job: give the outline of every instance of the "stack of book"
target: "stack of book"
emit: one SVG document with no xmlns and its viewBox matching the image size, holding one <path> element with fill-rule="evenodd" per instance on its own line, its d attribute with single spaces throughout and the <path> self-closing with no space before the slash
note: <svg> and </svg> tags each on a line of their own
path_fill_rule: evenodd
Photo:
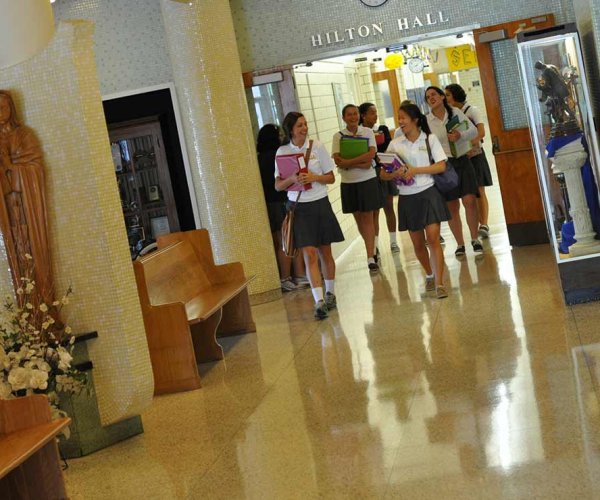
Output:
<svg viewBox="0 0 600 500">
<path fill-rule="evenodd" d="M 360 137 L 342 136 L 340 140 L 340 154 L 341 158 L 346 159 L 352 159 L 362 155 L 369 152 L 369 138 L 364 137 Z"/>
<path fill-rule="evenodd" d="M 381 153 L 377 155 L 382 166 L 386 172 L 391 173 L 395 172 L 399 170 L 407 170 L 406 162 L 399 155 L 392 153 Z M 399 176 L 394 178 L 394 182 L 398 185 L 405 185 L 409 186 L 415 184 L 415 179 L 406 180 Z"/>
<path fill-rule="evenodd" d="M 279 173 L 279 177 L 284 180 L 291 176 L 301 173 L 307 173 L 308 171 L 303 154 L 297 153 L 298 154 L 278 155 L 275 159 Z M 295 183 L 288 187 L 286 191 L 305 191 L 312 188 L 312 183 L 305 184 Z"/>
<path fill-rule="evenodd" d="M 466 154 L 471 150 L 472 146 L 470 142 L 461 138 L 456 142 L 450 142 L 450 147 L 451 153 L 453 157 L 458 158 Z M 458 116 L 454 115 L 446 124 L 446 129 L 448 133 L 458 130 L 461 133 L 469 129 L 469 125 L 467 119 L 461 122 Z"/>
</svg>

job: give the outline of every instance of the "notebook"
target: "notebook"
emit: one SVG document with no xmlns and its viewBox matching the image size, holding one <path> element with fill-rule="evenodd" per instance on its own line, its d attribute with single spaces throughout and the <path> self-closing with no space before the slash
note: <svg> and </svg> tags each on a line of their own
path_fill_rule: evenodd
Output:
<svg viewBox="0 0 600 500">
<path fill-rule="evenodd" d="M 461 138 L 456 142 L 450 142 L 450 148 L 452 156 L 457 158 L 462 156 L 468 153 L 472 148 L 471 142 L 465 139 Z M 468 122 L 465 120 L 461 122 L 457 119 L 459 118 L 455 116 L 446 125 L 448 132 L 451 132 L 457 130 L 462 133 L 468 130 L 469 126 Z M 448 128 L 451 122 L 454 122 L 455 117 L 457 122 L 453 123 L 452 128 Z"/>
<path fill-rule="evenodd" d="M 352 159 L 362 155 L 369 151 L 369 138 L 361 137 L 356 137 L 342 136 L 340 140 L 340 154 L 341 158 L 346 159 Z"/>
<path fill-rule="evenodd" d="M 402 157 L 396 154 L 392 153 L 379 153 L 378 156 L 379 160 L 386 172 L 391 173 L 397 170 L 406 168 L 406 163 Z M 409 186 L 415 184 L 415 179 L 413 178 L 408 181 L 399 177 L 393 179 L 397 185 L 407 185 Z"/>
<path fill-rule="evenodd" d="M 304 155 L 300 153 L 295 153 L 297 154 L 277 155 L 275 159 L 279 173 L 279 175 L 283 180 L 297 173 L 307 173 L 308 169 L 305 163 Z M 285 189 L 288 191 L 305 191 L 312 188 L 312 184 L 303 184 L 296 183 Z"/>
</svg>

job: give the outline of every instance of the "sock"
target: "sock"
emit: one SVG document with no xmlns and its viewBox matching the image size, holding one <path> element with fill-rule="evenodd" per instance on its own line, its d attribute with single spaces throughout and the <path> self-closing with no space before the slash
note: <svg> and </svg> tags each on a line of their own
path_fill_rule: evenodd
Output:
<svg viewBox="0 0 600 500">
<path fill-rule="evenodd" d="M 375 263 L 375 259 L 373 257 L 369 257 L 371 258 L 368 258 L 368 264 Z"/>
<path fill-rule="evenodd" d="M 377 250 L 379 242 L 379 237 L 377 236 L 375 236 L 375 247 Z"/>
<path fill-rule="evenodd" d="M 390 243 L 397 243 L 397 236 L 396 232 L 390 232 L 389 235 L 390 239 Z"/>
<path fill-rule="evenodd" d="M 335 294 L 334 287 L 335 280 L 329 280 L 325 279 L 324 281 L 325 283 L 325 287 L 326 293 L 330 293 Z"/>
<path fill-rule="evenodd" d="M 311 288 L 312 293 L 316 304 L 318 302 L 321 300 L 324 300 L 323 290 L 322 287 L 319 287 L 315 288 Z"/>
<path fill-rule="evenodd" d="M 434 277 L 434 276 L 433 272 L 431 275 L 427 274 L 426 273 L 426 278 L 430 279 Z"/>
</svg>

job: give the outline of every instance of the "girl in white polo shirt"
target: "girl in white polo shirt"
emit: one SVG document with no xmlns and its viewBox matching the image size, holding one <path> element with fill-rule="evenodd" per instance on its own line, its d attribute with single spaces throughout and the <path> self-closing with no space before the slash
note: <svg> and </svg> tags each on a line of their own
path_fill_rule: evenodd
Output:
<svg viewBox="0 0 600 500">
<path fill-rule="evenodd" d="M 315 303 L 315 319 L 325 319 L 328 315 L 328 311 L 337 307 L 334 286 L 336 266 L 331 250 L 331 243 L 343 241 L 344 237 L 328 199 L 327 184 L 333 184 L 335 180 L 333 171 L 334 165 L 328 152 L 323 144 L 314 139 L 308 166 L 308 172 L 294 175 L 282 180 L 275 162 L 275 188 L 279 191 L 285 190 L 295 183 L 312 184 L 312 188 L 302 192 L 295 210 L 293 237 L 295 246 L 302 251 Z M 307 120 L 300 112 L 290 112 L 285 117 L 282 125 L 285 135 L 284 145 L 278 149 L 277 156 L 300 153 L 305 155 L 309 145 Z M 296 201 L 300 191 L 288 191 L 288 205 Z M 319 265 L 319 258 L 325 282 L 325 295 L 323 291 L 323 282 Z"/>
<path fill-rule="evenodd" d="M 450 220 L 450 214 L 446 203 L 441 194 L 434 184 L 433 175 L 445 171 L 447 156 L 436 136 L 432 134 L 425 116 L 415 104 L 403 104 L 399 110 L 399 122 L 404 135 L 393 140 L 388 147 L 388 152 L 397 154 L 408 164 L 406 169 L 388 173 L 382 170 L 381 175 L 383 179 L 392 179 L 399 177 L 408 182 L 413 178 L 415 183 L 399 185 L 398 215 L 400 231 L 408 230 L 418 259 L 426 273 L 425 291 L 436 291 L 436 296 L 441 299 L 448 296 L 443 280 L 444 268 L 444 259 L 443 250 L 439 239 L 441 222 Z"/>
<path fill-rule="evenodd" d="M 429 127 L 439 140 L 448 158 L 449 163 L 453 166 L 459 176 L 459 185 L 456 189 L 444 194 L 452 217 L 449 224 L 457 244 L 455 255 L 459 257 L 465 255 L 465 245 L 460 214 L 460 199 L 464 207 L 471 238 L 471 244 L 474 252 L 483 253 L 483 247 L 478 238 L 479 215 L 476 198 L 479 192 L 479 188 L 474 167 L 466 154 L 459 157 L 453 157 L 450 144 L 455 143 L 457 147 L 470 143 L 478 134 L 477 130 L 463 112 L 456 108 L 450 106 L 447 102 L 444 91 L 437 87 L 431 86 L 426 89 L 425 97 L 431 111 L 427 116 Z M 466 124 L 467 129 L 455 130 L 447 132 L 446 125 L 454 116 L 458 117 L 459 122 Z"/>
<path fill-rule="evenodd" d="M 341 197 L 343 213 L 352 213 L 364 242 L 368 260 L 368 267 L 371 272 L 377 272 L 379 267 L 376 261 L 375 244 L 374 212 L 382 208 L 384 203 L 375 169 L 375 158 L 377 146 L 373 130 L 359 125 L 360 117 L 358 107 L 350 103 L 343 108 L 342 117 L 347 127 L 333 136 L 332 145 L 332 155 L 341 175 Z M 368 139 L 368 152 L 351 159 L 343 159 L 340 154 L 340 141 L 342 136 L 363 137 Z"/>
</svg>

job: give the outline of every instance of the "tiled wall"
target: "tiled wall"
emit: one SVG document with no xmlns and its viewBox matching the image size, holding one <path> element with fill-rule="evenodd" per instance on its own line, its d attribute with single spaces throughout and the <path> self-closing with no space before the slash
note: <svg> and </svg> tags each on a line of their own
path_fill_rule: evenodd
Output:
<svg viewBox="0 0 600 500">
<path fill-rule="evenodd" d="M 95 52 L 101 91 L 103 95 L 151 86 L 172 81 L 171 65 L 167 52 L 163 21 L 159 0 L 57 0 L 53 5 L 56 22 L 68 19 L 82 19 L 95 21 Z"/>
<path fill-rule="evenodd" d="M 96 330 L 100 336 L 90 344 L 90 355 L 94 362 L 94 381 L 102 422 L 106 425 L 141 412 L 150 404 L 153 393 L 153 380 L 145 333 L 128 246 L 95 69 L 93 50 L 93 24 L 80 23 L 61 23 L 50 45 L 33 59 L 0 71 L 0 88 L 12 91 L 22 121 L 33 129 L 44 150 L 49 235 L 56 291 L 59 296 L 70 286 L 74 287 L 74 295 L 64 317 L 77 334 Z M 6 260 L 0 256 L 0 268 L 7 269 Z"/>
<path fill-rule="evenodd" d="M 572 0 L 544 0 L 516 2 L 512 0 L 464 0 L 460 2 L 448 2 L 444 0 L 416 0 L 408 3 L 397 0 L 391 0 L 377 8 L 367 7 L 358 0 L 314 0 L 296 1 L 272 0 L 231 0 L 233 14 L 244 71 L 272 67 L 284 63 L 301 63 L 330 56 L 335 51 L 377 44 L 398 43 L 410 36 L 441 30 L 478 24 L 482 26 L 554 12 L 558 23 L 573 19 Z M 357 28 L 362 25 L 370 26 L 374 23 L 381 23 L 383 34 L 361 38 L 354 35 L 354 40 L 318 47 L 312 47 L 311 35 L 320 34 L 325 40 L 325 33 L 337 30 L 340 39 L 346 28 Z M 397 19 L 418 16 L 423 20 L 428 12 L 436 15 L 440 10 L 449 22 L 432 26 L 399 31 Z"/>
</svg>

